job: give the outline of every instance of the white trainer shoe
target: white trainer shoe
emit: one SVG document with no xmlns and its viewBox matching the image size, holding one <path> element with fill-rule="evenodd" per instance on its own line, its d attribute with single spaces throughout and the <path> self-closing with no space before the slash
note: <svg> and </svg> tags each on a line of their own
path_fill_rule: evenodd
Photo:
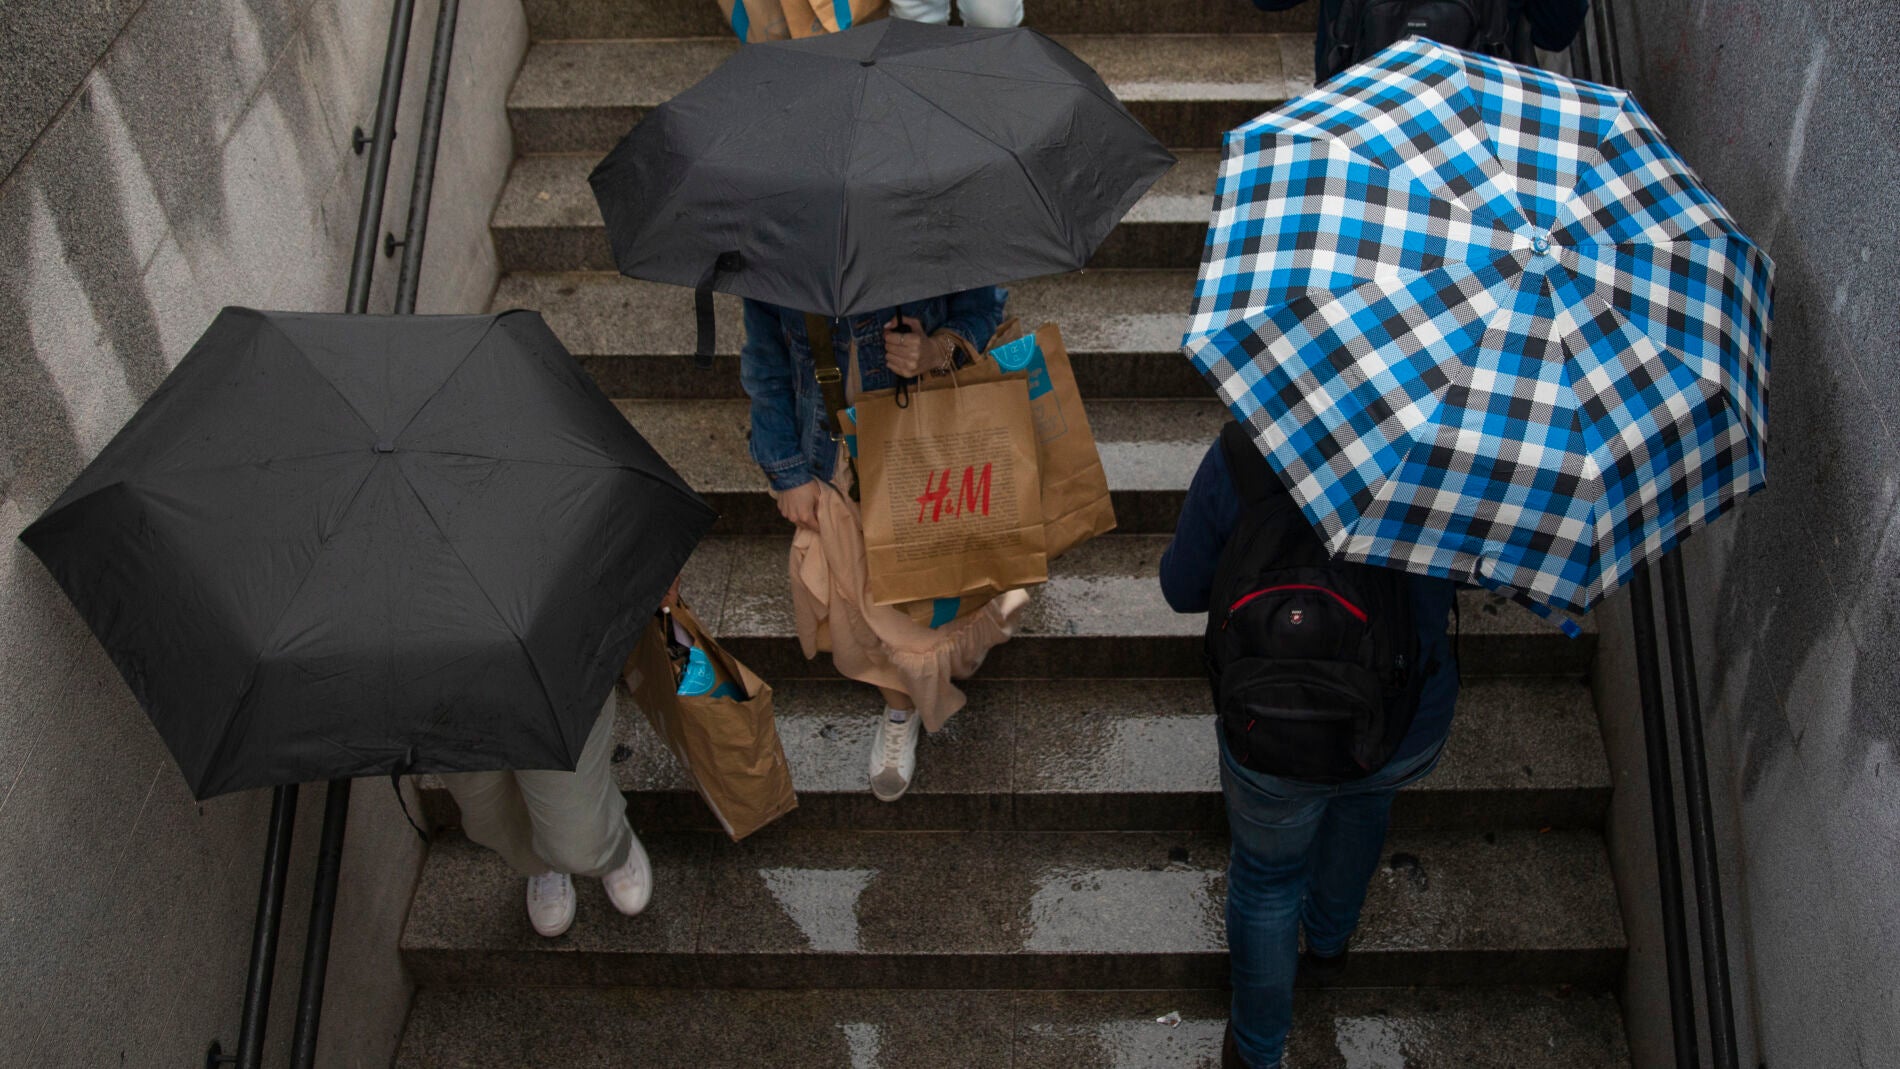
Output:
<svg viewBox="0 0 1900 1069">
<path fill-rule="evenodd" d="M 534 930 L 541 936 L 552 938 L 563 934 L 571 927 L 576 915 L 576 896 L 570 875 L 558 872 L 548 872 L 528 879 L 526 899 L 527 911 Z"/>
<path fill-rule="evenodd" d="M 650 861 L 640 841 L 635 835 L 627 858 L 620 867 L 608 873 L 601 879 L 611 902 L 620 913 L 629 916 L 639 915 L 649 904 L 653 890 L 654 880 Z"/>
<path fill-rule="evenodd" d="M 895 802 L 907 791 L 915 772 L 917 743 L 921 730 L 921 716 L 914 711 L 903 723 L 892 721 L 887 713 L 881 718 L 878 730 L 874 733 L 868 763 L 869 786 L 875 797 L 882 802 Z"/>
</svg>

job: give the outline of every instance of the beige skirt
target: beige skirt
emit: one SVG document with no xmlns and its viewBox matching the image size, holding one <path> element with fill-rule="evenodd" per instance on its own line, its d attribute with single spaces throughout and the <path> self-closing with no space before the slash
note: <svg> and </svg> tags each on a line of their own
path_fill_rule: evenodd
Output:
<svg viewBox="0 0 1900 1069">
<path fill-rule="evenodd" d="M 1010 638 L 1030 597 L 1021 589 L 998 596 L 982 608 L 936 630 L 915 621 L 897 606 L 878 606 L 870 600 L 860 508 L 839 485 L 826 484 L 820 496 L 817 532 L 798 527 L 790 554 L 791 589 L 800 642 L 807 659 L 828 651 L 843 676 L 910 696 L 927 730 L 936 731 L 967 702 L 955 682 L 974 675 L 991 649 Z M 850 480 L 849 466 L 840 462 L 838 480 Z"/>
</svg>

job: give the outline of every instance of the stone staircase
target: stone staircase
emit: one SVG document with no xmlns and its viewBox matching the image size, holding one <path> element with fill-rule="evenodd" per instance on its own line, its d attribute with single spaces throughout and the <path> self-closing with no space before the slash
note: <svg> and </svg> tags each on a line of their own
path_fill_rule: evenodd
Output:
<svg viewBox="0 0 1900 1069">
<path fill-rule="evenodd" d="M 780 728 L 802 797 L 793 816 L 739 846 L 727 842 L 637 713 L 622 720 L 619 778 L 659 873 L 655 904 L 641 919 L 620 919 L 593 881 L 580 881 L 581 920 L 558 941 L 535 937 L 523 916 L 520 882 L 496 859 L 448 831 L 432 847 L 400 948 L 419 988 L 398 1066 L 881 1067 L 1216 1067 L 1223 1020 L 1225 831 L 1199 647 L 1200 619 L 1175 616 L 1159 599 L 1154 572 L 1193 469 L 1224 416 L 1178 350 L 1213 187 L 1220 133 L 1310 83 L 1310 11 L 1265 17 L 1244 3 L 1029 0 L 1029 20 L 1085 57 L 1182 161 L 1137 207 L 1084 273 L 1011 285 L 1013 313 L 1063 325 L 1106 465 L 1122 528 L 1058 562 L 1017 639 L 992 654 L 964 712 L 922 744 L 916 785 L 896 806 L 871 800 L 862 777 L 876 698 L 799 655 L 785 587 L 786 532 L 746 454 L 737 301 L 720 300 L 722 354 L 711 374 L 693 370 L 691 294 L 615 276 L 585 175 L 640 114 L 701 77 L 735 48 L 710 0 L 527 0 L 533 44 L 508 103 L 520 157 L 492 221 L 505 271 L 494 306 L 537 308 L 631 420 L 723 513 L 717 530 L 688 568 L 685 594 L 736 653 L 775 684 Z M 1289 1067 L 1621 1067 L 1629 1062 L 1613 988 L 1626 951 L 1602 834 L 1611 788 L 1585 675 L 1596 640 L 1570 640 L 1497 599 L 1467 594 L 1463 607 L 1466 694 L 1440 770 L 1398 800 L 1386 859 L 1372 886 L 1348 987 L 1301 993 Z M 453 802 L 425 783 L 428 812 L 452 826 Z"/>
</svg>

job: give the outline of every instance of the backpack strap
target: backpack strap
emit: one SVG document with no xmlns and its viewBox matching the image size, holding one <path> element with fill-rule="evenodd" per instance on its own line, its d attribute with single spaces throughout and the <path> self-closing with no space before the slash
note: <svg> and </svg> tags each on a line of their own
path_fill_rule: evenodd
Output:
<svg viewBox="0 0 1900 1069">
<path fill-rule="evenodd" d="M 1514 16 L 1513 5 L 1505 0 L 1491 0 L 1474 12 L 1485 38 L 1480 50 L 1493 56 L 1522 63 L 1529 58 L 1528 52 L 1521 53 L 1518 45 L 1519 29 L 1528 27 L 1524 18 Z"/>
<path fill-rule="evenodd" d="M 1220 440 L 1229 472 L 1243 500 L 1249 504 L 1257 504 L 1287 493 L 1284 485 L 1254 442 L 1249 427 L 1237 421 L 1230 421 L 1222 430 Z"/>
</svg>

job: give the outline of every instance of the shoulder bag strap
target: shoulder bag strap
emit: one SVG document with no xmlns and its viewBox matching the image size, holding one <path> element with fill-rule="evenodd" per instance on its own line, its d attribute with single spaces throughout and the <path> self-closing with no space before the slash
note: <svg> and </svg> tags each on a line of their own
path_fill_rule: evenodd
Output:
<svg viewBox="0 0 1900 1069">
<path fill-rule="evenodd" d="M 835 442 L 842 441 L 842 435 L 836 414 L 847 407 L 842 372 L 836 359 L 831 319 L 808 312 L 805 316 L 806 332 L 813 356 L 815 376 L 823 394 L 827 429 Z"/>
<path fill-rule="evenodd" d="M 825 408 L 825 425 L 835 447 L 845 439 L 837 415 L 847 407 L 843 374 L 838 364 L 835 352 L 831 318 L 806 312 L 805 323 L 808 340 L 813 354 L 815 379 L 820 387 Z M 854 458 L 847 453 L 846 458 L 852 474 L 851 497 L 858 500 L 858 474 Z"/>
</svg>

